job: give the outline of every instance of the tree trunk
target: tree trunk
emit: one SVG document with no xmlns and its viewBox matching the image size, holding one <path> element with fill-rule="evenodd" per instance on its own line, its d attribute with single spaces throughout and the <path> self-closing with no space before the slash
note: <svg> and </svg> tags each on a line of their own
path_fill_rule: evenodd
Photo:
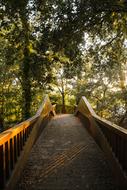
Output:
<svg viewBox="0 0 127 190">
<path fill-rule="evenodd" d="M 62 113 L 66 113 L 65 104 L 65 96 L 64 92 L 60 93 L 62 94 Z"/>
<path fill-rule="evenodd" d="M 4 117 L 5 119 L 4 110 L 4 94 L 3 85 L 2 87 L 2 97 L 0 111 L 0 132 L 4 130 Z"/>
<path fill-rule="evenodd" d="M 22 97 L 23 101 L 22 110 L 22 118 L 25 119 L 26 119 L 30 117 L 30 113 L 31 97 L 31 91 L 30 76 L 30 71 L 29 58 L 29 54 L 28 56 L 26 52 L 25 55 L 25 56 L 23 64 L 22 73 Z M 26 51 L 27 53 L 27 50 Z"/>
<path fill-rule="evenodd" d="M 0 114 L 0 132 L 4 130 L 4 120 L 2 114 Z"/>
<path fill-rule="evenodd" d="M 24 12 L 23 14 L 21 11 L 21 18 L 23 27 L 24 37 L 24 45 L 23 56 L 24 54 L 23 62 L 21 67 L 22 73 L 22 97 L 23 101 L 22 106 L 22 118 L 23 120 L 28 118 L 30 117 L 30 113 L 31 97 L 31 89 L 30 72 L 30 60 L 29 43 L 29 24 L 27 20 L 27 17 Z"/>
</svg>

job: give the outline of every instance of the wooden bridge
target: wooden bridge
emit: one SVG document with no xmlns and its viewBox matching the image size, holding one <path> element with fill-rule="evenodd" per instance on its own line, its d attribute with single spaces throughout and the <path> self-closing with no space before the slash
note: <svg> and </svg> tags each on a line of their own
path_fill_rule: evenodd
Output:
<svg viewBox="0 0 127 190">
<path fill-rule="evenodd" d="M 56 115 L 55 110 L 55 106 L 52 105 L 48 97 L 46 97 L 40 108 L 37 112 L 35 116 L 8 130 L 0 134 L 0 190 L 44 190 L 73 190 L 77 189 L 82 190 L 108 190 L 112 189 L 116 190 L 118 189 L 122 190 L 127 189 L 127 130 L 115 125 L 110 122 L 103 119 L 96 115 L 86 98 L 82 97 L 78 105 L 74 114 L 70 114 Z"/>
</svg>

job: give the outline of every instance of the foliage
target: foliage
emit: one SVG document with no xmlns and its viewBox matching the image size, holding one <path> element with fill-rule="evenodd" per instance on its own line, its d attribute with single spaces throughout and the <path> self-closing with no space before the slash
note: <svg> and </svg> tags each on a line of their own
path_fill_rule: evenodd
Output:
<svg viewBox="0 0 127 190">
<path fill-rule="evenodd" d="M 71 0 L 73 1 L 64 0 L 18 0 L 1 0 L 0 4 L 1 18 L 0 27 L 1 25 L 0 36 L 0 58 L 1 74 L 0 78 L 1 82 L 1 112 L 0 123 L 2 128 L 8 126 L 8 123 L 19 122 L 31 116 L 37 109 L 41 100 L 45 93 L 49 93 L 54 103 L 62 104 L 63 110 L 65 112 L 66 106 L 73 105 L 78 102 L 81 96 L 85 95 L 95 108 L 98 114 L 113 121 L 117 122 L 121 116 L 127 109 L 127 80 L 126 76 L 127 72 L 127 52 L 127 26 L 126 28 L 127 16 L 126 12 L 127 8 L 125 1 L 93 0 L 83 1 Z"/>
</svg>

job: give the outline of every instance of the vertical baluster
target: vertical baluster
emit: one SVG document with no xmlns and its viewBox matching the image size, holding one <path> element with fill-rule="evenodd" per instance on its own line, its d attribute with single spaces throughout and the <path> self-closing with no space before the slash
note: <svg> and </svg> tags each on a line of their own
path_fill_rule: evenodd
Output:
<svg viewBox="0 0 127 190">
<path fill-rule="evenodd" d="M 125 139 L 124 144 L 124 169 L 127 175 L 127 141 Z"/>
<path fill-rule="evenodd" d="M 5 165 L 6 177 L 6 181 L 9 177 L 10 168 L 10 164 L 9 151 L 9 147 L 8 140 L 5 144 Z"/>
<path fill-rule="evenodd" d="M 107 128 L 104 128 L 104 134 L 109 144 L 110 144 L 109 139 L 109 134 Z"/>
<path fill-rule="evenodd" d="M 23 128 L 23 147 L 25 143 L 25 130 Z"/>
<path fill-rule="evenodd" d="M 30 126 L 28 126 L 28 137 L 30 134 Z"/>
<path fill-rule="evenodd" d="M 19 134 L 17 134 L 17 156 L 21 155 L 20 154 L 20 145 L 19 138 Z"/>
<path fill-rule="evenodd" d="M 109 133 L 110 135 L 110 136 L 111 141 L 110 139 L 112 147 L 113 151 L 114 149 L 114 136 L 111 130 Z"/>
<path fill-rule="evenodd" d="M 30 126 L 30 133 L 32 131 L 33 125 L 32 123 Z"/>
<path fill-rule="evenodd" d="M 106 128 L 107 135 L 107 139 L 111 147 L 111 132 Z"/>
<path fill-rule="evenodd" d="M 125 164 L 127 163 L 127 159 L 125 157 L 127 156 L 125 156 L 127 151 L 127 147 L 125 146 L 125 142 L 123 138 L 121 138 L 120 147 L 120 163 L 122 166 L 123 170 L 125 170 Z"/>
<path fill-rule="evenodd" d="M 114 148 L 114 152 L 116 155 L 116 141 L 115 134 L 113 132 L 113 138 Z"/>
<path fill-rule="evenodd" d="M 15 164 L 17 160 L 17 139 L 15 135 L 14 137 L 14 160 Z"/>
<path fill-rule="evenodd" d="M 20 141 L 20 150 L 22 150 L 23 146 L 23 135 L 22 134 L 24 133 L 20 132 L 19 136 L 20 135 L 19 137 Z"/>
<path fill-rule="evenodd" d="M 5 184 L 5 178 L 4 165 L 4 149 L 3 145 L 0 145 L 0 189 L 3 189 Z"/>
<path fill-rule="evenodd" d="M 125 162 L 126 164 L 125 156 L 126 152 L 125 154 L 126 149 L 125 146 L 125 141 L 123 139 L 123 147 L 122 160 L 122 164 L 124 171 L 125 169 Z"/>
<path fill-rule="evenodd" d="M 26 135 L 28 139 L 28 126 L 26 129 Z"/>
<path fill-rule="evenodd" d="M 120 156 L 121 153 L 121 149 L 120 151 L 121 147 L 121 137 L 120 136 L 116 134 L 117 136 L 117 157 L 120 163 L 120 158 L 121 154 Z"/>
<path fill-rule="evenodd" d="M 10 169 L 12 170 L 14 167 L 14 138 L 11 138 L 10 141 Z"/>
<path fill-rule="evenodd" d="M 27 127 L 27 139 L 29 135 L 29 127 Z"/>
<path fill-rule="evenodd" d="M 106 128 L 107 132 L 107 138 L 110 146 L 112 147 L 111 139 L 112 137 L 110 131 L 109 132 Z"/>
<path fill-rule="evenodd" d="M 27 128 L 25 128 L 25 142 L 27 139 Z"/>
<path fill-rule="evenodd" d="M 111 133 L 111 139 L 112 149 L 115 154 L 115 140 L 114 135 L 115 134 Z"/>
<path fill-rule="evenodd" d="M 27 139 L 29 135 L 29 127 L 27 127 Z"/>
<path fill-rule="evenodd" d="M 115 139 L 115 153 L 117 159 L 118 157 L 118 140 L 117 136 L 118 138 L 117 134 L 114 133 Z"/>
</svg>

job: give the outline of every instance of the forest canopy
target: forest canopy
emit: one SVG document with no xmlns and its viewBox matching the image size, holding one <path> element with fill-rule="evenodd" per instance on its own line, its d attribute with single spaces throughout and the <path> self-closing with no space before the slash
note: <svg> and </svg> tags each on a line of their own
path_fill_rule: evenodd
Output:
<svg viewBox="0 0 127 190">
<path fill-rule="evenodd" d="M 1 84 L 0 88 L 1 92 L 0 119 L 1 130 L 5 129 L 28 118 L 36 112 L 45 94 L 49 94 L 52 102 L 57 104 L 57 112 L 73 112 L 82 95 L 87 97 L 97 114 L 118 124 L 125 127 L 124 120 L 127 116 L 127 0 L 117 0 L 113 1 L 107 0 L 34 0 L 0 0 L 0 15 L 1 19 L 0 24 L 0 69 L 1 73 L 0 78 Z"/>
</svg>

